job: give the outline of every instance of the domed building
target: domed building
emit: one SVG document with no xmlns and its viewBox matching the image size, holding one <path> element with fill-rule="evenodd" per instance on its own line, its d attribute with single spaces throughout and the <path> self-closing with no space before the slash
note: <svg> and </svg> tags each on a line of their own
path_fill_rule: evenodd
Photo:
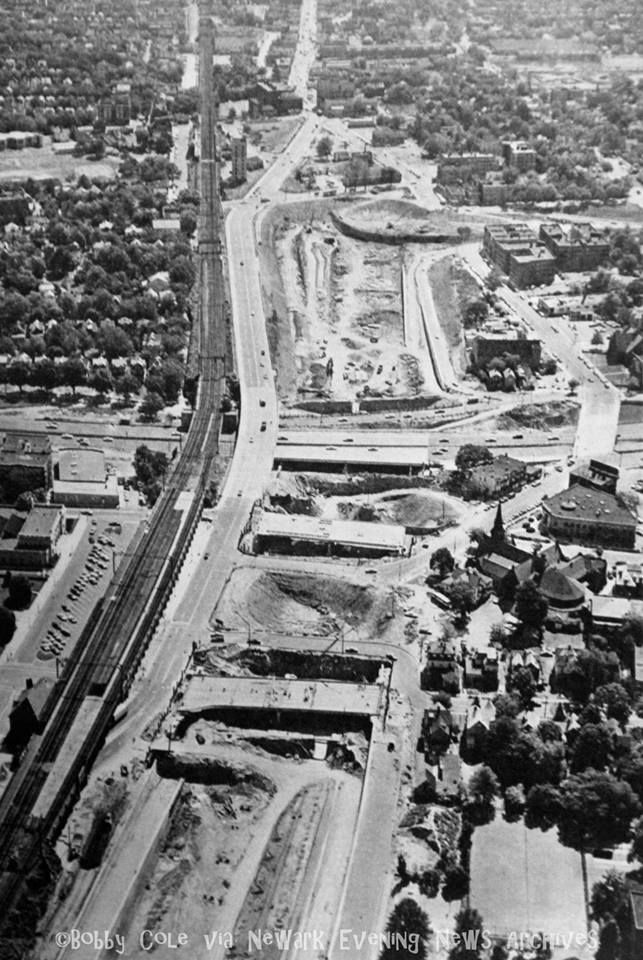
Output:
<svg viewBox="0 0 643 960">
<path fill-rule="evenodd" d="M 542 596 L 547 600 L 550 610 L 570 611 L 581 608 L 585 601 L 585 590 L 581 584 L 555 567 L 548 567 L 542 575 L 538 588 Z"/>
</svg>

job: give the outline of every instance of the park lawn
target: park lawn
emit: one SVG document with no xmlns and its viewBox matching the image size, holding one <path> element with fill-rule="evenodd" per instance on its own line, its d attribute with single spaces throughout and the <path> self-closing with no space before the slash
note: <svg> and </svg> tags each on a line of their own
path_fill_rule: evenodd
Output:
<svg viewBox="0 0 643 960">
<path fill-rule="evenodd" d="M 482 916 L 484 927 L 492 935 L 507 936 L 514 934 L 541 932 L 550 936 L 578 936 L 567 949 L 560 947 L 553 951 L 553 959 L 575 956 L 582 960 L 593 956 L 593 950 L 581 945 L 587 934 L 586 918 L 580 854 L 559 844 L 556 831 L 528 830 L 522 822 L 508 824 L 498 811 L 493 822 L 474 831 L 471 855 L 471 876 L 470 903 Z"/>
</svg>

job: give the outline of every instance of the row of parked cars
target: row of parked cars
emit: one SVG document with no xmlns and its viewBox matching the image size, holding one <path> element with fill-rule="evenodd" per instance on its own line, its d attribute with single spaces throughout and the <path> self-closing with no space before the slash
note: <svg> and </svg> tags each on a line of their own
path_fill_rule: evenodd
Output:
<svg viewBox="0 0 643 960">
<path fill-rule="evenodd" d="M 103 574 L 110 566 L 110 555 L 104 548 L 108 546 L 115 546 L 114 542 L 109 536 L 103 535 L 96 537 L 96 521 L 92 519 L 92 528 L 89 538 L 92 548 L 85 562 L 85 568 L 70 589 L 60 611 L 52 623 L 45 637 L 41 643 L 38 655 L 40 659 L 50 659 L 55 656 L 60 656 L 71 633 L 69 626 L 78 623 L 78 619 L 74 614 L 72 605 L 81 598 L 82 594 L 88 587 L 97 585 Z"/>
</svg>

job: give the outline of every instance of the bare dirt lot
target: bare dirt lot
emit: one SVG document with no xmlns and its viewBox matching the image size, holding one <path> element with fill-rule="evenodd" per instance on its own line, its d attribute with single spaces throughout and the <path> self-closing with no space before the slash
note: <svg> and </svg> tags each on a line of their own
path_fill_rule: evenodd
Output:
<svg viewBox="0 0 643 960">
<path fill-rule="evenodd" d="M 343 876 L 346 870 L 359 803 L 361 779 L 340 770 L 332 770 L 317 761 L 291 761 L 266 756 L 259 749 L 220 746 L 216 751 L 224 765 L 215 784 L 185 783 L 172 816 L 167 837 L 131 920 L 127 940 L 130 960 L 140 960 L 150 954 L 137 944 L 138 930 L 189 930 L 191 958 L 245 956 L 249 930 L 286 928 L 308 923 L 309 917 L 331 929 Z M 209 948 L 204 937 L 215 931 L 234 931 L 234 945 L 215 940 Z"/>
<path fill-rule="evenodd" d="M 296 396 L 325 396 L 329 398 L 350 400 L 364 396 L 414 396 L 421 392 L 423 384 L 417 358 L 405 348 L 401 296 L 401 259 L 399 254 L 379 244 L 363 243 L 340 235 L 328 220 L 307 226 L 295 225 L 285 226 L 277 241 L 277 253 L 288 305 L 288 333 L 293 342 L 296 368 Z"/>
<path fill-rule="evenodd" d="M 328 635 L 334 633 L 342 622 L 356 627 L 366 635 L 383 632 L 387 623 L 386 613 L 390 606 L 388 598 L 378 594 L 373 587 L 349 583 L 344 578 L 300 573 L 273 572 L 242 568 L 235 571 L 225 590 L 217 607 L 216 615 L 228 629 L 246 632 L 249 623 L 253 631 L 268 631 L 289 634 Z"/>
</svg>

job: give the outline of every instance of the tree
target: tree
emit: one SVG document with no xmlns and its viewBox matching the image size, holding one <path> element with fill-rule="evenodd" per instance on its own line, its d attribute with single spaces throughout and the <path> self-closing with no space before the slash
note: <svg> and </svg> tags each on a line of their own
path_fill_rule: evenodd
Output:
<svg viewBox="0 0 643 960">
<path fill-rule="evenodd" d="M 554 786 L 550 784 L 536 784 L 527 792 L 526 804 L 525 825 L 530 828 L 538 827 L 545 832 L 558 823 L 561 813 L 561 798 L 560 791 Z"/>
<path fill-rule="evenodd" d="M 632 843 L 628 859 L 638 861 L 639 865 L 643 866 L 643 818 L 639 818 L 634 824 L 632 828 Z"/>
<path fill-rule="evenodd" d="M 475 592 L 468 582 L 458 580 L 448 589 L 448 595 L 451 602 L 452 608 L 460 625 L 464 625 L 468 620 L 469 614 L 475 605 Z"/>
<path fill-rule="evenodd" d="M 0 647 L 4 647 L 11 641 L 16 629 L 16 617 L 12 610 L 10 610 L 3 604 L 0 608 Z"/>
<path fill-rule="evenodd" d="M 533 672 L 529 667 L 519 666 L 511 671 L 508 684 L 508 689 L 517 693 L 519 697 L 522 709 L 528 709 L 537 691 L 537 686 Z"/>
<path fill-rule="evenodd" d="M 468 906 L 459 911 L 455 919 L 455 943 L 449 954 L 449 960 L 478 960 L 487 948 L 489 941 L 483 930 L 482 918 L 478 911 Z"/>
<path fill-rule="evenodd" d="M 492 770 L 487 765 L 483 765 L 471 775 L 468 786 L 468 795 L 471 802 L 479 806 L 489 806 L 493 804 L 494 798 L 499 794 L 499 784 L 498 779 Z"/>
<path fill-rule="evenodd" d="M 169 277 L 170 281 L 173 286 L 182 285 L 189 287 L 193 285 L 195 277 L 194 268 L 190 260 L 185 256 L 180 256 L 175 259 L 170 268 L 169 273 Z"/>
<path fill-rule="evenodd" d="M 444 578 L 455 568 L 455 561 L 449 549 L 445 547 L 441 547 L 434 551 L 430 559 L 430 566 L 432 570 L 436 570 L 440 579 Z"/>
<path fill-rule="evenodd" d="M 431 931 L 427 915 L 413 899 L 407 897 L 399 901 L 394 907 L 387 923 L 386 931 L 390 936 L 390 945 L 384 947 L 380 955 L 380 960 L 400 960 L 400 944 L 406 943 L 411 954 L 421 960 L 425 960 L 427 953 L 427 945 Z"/>
<path fill-rule="evenodd" d="M 48 394 L 58 385 L 58 369 L 54 363 L 48 359 L 44 359 L 40 362 L 35 364 L 32 368 L 30 379 L 31 384 L 42 389 Z"/>
<path fill-rule="evenodd" d="M 127 372 L 115 380 L 114 386 L 117 393 L 123 396 L 126 403 L 129 403 L 131 395 L 139 392 L 140 384 L 136 377 L 131 372 Z"/>
<path fill-rule="evenodd" d="M 559 657 L 551 677 L 552 690 L 563 693 L 571 699 L 585 703 L 593 691 L 603 685 L 610 684 L 618 678 L 619 672 L 619 662 L 615 653 L 594 649 L 585 649 L 563 656 Z"/>
<path fill-rule="evenodd" d="M 490 450 L 484 445 L 470 444 L 466 444 L 459 448 L 455 461 L 455 465 L 458 470 L 463 472 L 468 470 L 475 466 L 482 464 L 493 462 L 493 456 Z"/>
<path fill-rule="evenodd" d="M 615 871 L 610 871 L 593 886 L 590 902 L 591 917 L 601 925 L 599 949 L 596 954 L 596 960 L 636 960 L 632 941 L 633 921 L 629 888 L 625 877 Z"/>
<path fill-rule="evenodd" d="M 92 374 L 89 380 L 89 386 L 97 392 L 102 399 L 113 387 L 113 380 L 109 371 L 105 369 L 100 368 Z"/>
<path fill-rule="evenodd" d="M 464 310 L 463 319 L 465 327 L 478 327 L 487 320 L 489 310 L 487 302 L 483 299 L 479 298 L 468 303 Z"/>
<path fill-rule="evenodd" d="M 566 846 L 579 850 L 610 846 L 625 842 L 629 838 L 631 821 L 641 813 L 641 804 L 628 783 L 619 781 L 610 773 L 589 769 L 566 779 L 560 786 L 561 808 L 558 826 L 560 841 Z"/>
<path fill-rule="evenodd" d="M 547 615 L 548 607 L 547 601 L 540 593 L 532 580 L 526 580 L 516 589 L 516 616 L 526 625 L 540 629 Z"/>
<path fill-rule="evenodd" d="M 320 137 L 317 143 L 316 149 L 317 155 L 320 159 L 324 159 L 328 157 L 332 151 L 333 143 L 330 137 L 326 135 Z"/>
<path fill-rule="evenodd" d="M 30 606 L 32 599 L 32 590 L 31 583 L 26 575 L 17 575 L 10 578 L 8 590 L 10 606 L 14 609 L 25 609 Z"/>
<path fill-rule="evenodd" d="M 570 759 L 570 767 L 572 771 L 576 772 L 591 768 L 595 770 L 602 770 L 606 768 L 612 752 L 612 737 L 609 729 L 603 724 L 586 723 L 578 732 L 574 741 Z"/>
<path fill-rule="evenodd" d="M 18 361 L 9 365 L 7 381 L 11 384 L 18 387 L 20 394 L 22 394 L 23 388 L 28 382 L 30 378 L 31 366 L 23 361 Z"/>
<path fill-rule="evenodd" d="M 444 880 L 442 890 L 442 896 L 445 901 L 450 902 L 456 900 L 461 900 L 469 893 L 469 877 L 467 871 L 461 866 L 457 864 L 451 864 L 446 869 L 444 873 Z"/>
<path fill-rule="evenodd" d="M 163 396 L 167 403 L 175 403 L 178 399 L 183 382 L 184 372 L 182 364 L 178 361 L 173 359 L 167 359 L 162 365 L 160 372 Z"/>
<path fill-rule="evenodd" d="M 78 358 L 71 358 L 66 361 L 62 367 L 62 382 L 66 385 L 71 387 L 73 395 L 75 396 L 77 387 L 84 385 L 87 381 L 87 373 L 84 362 Z"/>
<path fill-rule="evenodd" d="M 571 377 L 568 382 L 570 393 L 575 394 L 576 390 L 580 384 L 579 379 Z"/>
<path fill-rule="evenodd" d="M 487 288 L 491 291 L 495 291 L 503 282 L 504 278 L 502 272 L 495 266 L 492 267 L 485 281 Z"/>
<path fill-rule="evenodd" d="M 190 210 L 185 210 L 181 213 L 179 221 L 181 232 L 189 237 L 193 236 L 197 227 L 197 218 L 194 212 Z"/>
<path fill-rule="evenodd" d="M 631 712 L 631 698 L 626 689 L 619 682 L 614 682 L 597 687 L 594 694 L 595 701 L 605 709 L 608 718 L 614 718 L 623 728 L 627 725 Z"/>
<path fill-rule="evenodd" d="M 523 792 L 519 786 L 512 786 L 506 788 L 503 795 L 504 805 L 504 819 L 510 823 L 517 822 L 520 818 L 525 807 L 525 798 Z"/>
<path fill-rule="evenodd" d="M 140 405 L 140 412 L 141 418 L 145 421 L 152 421 L 156 420 L 158 413 L 164 408 L 165 403 L 162 397 L 156 392 L 153 391 L 148 393 Z"/>
</svg>

